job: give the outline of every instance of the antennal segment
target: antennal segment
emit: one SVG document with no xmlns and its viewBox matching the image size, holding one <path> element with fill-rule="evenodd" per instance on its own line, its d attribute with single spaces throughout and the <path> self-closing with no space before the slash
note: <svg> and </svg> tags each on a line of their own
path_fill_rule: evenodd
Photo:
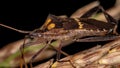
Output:
<svg viewBox="0 0 120 68">
<path fill-rule="evenodd" d="M 16 31 L 20 33 L 24 33 L 24 34 L 32 32 L 30 31 L 26 31 L 17 29 L 6 25 L 0 23 L 0 26 L 2 26 L 9 29 Z"/>
</svg>

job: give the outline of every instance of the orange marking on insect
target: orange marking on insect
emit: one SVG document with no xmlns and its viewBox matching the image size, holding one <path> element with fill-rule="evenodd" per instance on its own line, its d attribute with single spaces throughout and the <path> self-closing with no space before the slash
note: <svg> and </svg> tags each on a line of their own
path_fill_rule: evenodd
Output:
<svg viewBox="0 0 120 68">
<path fill-rule="evenodd" d="M 79 28 L 82 29 L 84 24 L 80 23 L 79 24 Z"/>
<path fill-rule="evenodd" d="M 48 25 L 51 21 L 50 17 L 49 19 L 46 20 L 45 25 Z"/>
<path fill-rule="evenodd" d="M 55 25 L 56 24 L 52 23 L 48 25 L 47 29 L 49 30 L 55 27 Z"/>
<path fill-rule="evenodd" d="M 83 24 L 78 20 L 80 19 L 74 18 L 75 22 L 76 20 L 79 26 L 79 29 L 82 29 L 84 24 Z"/>
</svg>

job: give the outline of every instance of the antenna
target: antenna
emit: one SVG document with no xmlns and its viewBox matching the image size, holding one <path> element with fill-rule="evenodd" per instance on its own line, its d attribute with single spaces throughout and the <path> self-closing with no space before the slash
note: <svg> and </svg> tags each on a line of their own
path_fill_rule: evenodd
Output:
<svg viewBox="0 0 120 68">
<path fill-rule="evenodd" d="M 17 29 L 6 25 L 0 23 L 0 26 L 2 26 L 9 29 L 16 31 L 20 33 L 24 33 L 24 34 L 32 32 L 30 31 L 26 31 Z"/>
</svg>

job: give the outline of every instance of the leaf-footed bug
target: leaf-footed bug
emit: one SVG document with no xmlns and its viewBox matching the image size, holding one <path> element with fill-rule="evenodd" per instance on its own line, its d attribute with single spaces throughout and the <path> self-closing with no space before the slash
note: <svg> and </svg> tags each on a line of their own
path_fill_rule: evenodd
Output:
<svg viewBox="0 0 120 68">
<path fill-rule="evenodd" d="M 72 41 L 83 42 L 89 42 L 102 41 L 113 40 L 120 36 L 118 34 L 117 36 L 116 27 L 117 29 L 117 24 L 116 20 L 113 19 L 109 14 L 105 12 L 103 8 L 100 6 L 96 6 L 98 7 L 95 7 L 89 11 L 79 18 L 72 18 L 64 17 L 60 17 L 53 15 L 50 14 L 47 19 L 45 23 L 41 29 L 37 29 L 33 31 L 29 32 L 30 31 L 22 31 L 9 27 L 5 25 L 1 24 L 0 25 L 14 30 L 18 31 L 22 33 L 29 33 L 26 37 L 26 38 L 30 38 L 32 39 L 31 42 L 33 39 L 37 39 L 36 41 L 27 43 L 22 46 L 21 48 L 32 45 L 32 44 L 41 43 L 41 38 L 46 44 L 47 42 L 46 46 L 43 47 L 43 49 L 39 50 L 38 53 L 37 53 L 31 58 L 30 63 L 32 63 L 32 62 L 36 56 L 40 53 L 45 49 L 46 49 L 47 46 L 50 45 L 51 41 L 54 40 L 59 40 L 60 42 L 59 48 L 58 51 L 57 59 L 59 60 L 60 58 L 61 46 L 62 48 L 61 43 L 62 41 L 67 40 L 72 38 L 74 40 Z M 105 16 L 107 20 L 107 22 L 100 21 L 93 19 L 87 17 L 89 17 L 95 12 L 100 9 L 101 9 Z M 67 26 L 68 25 L 70 26 Z M 32 68 L 32 65 L 31 66 Z"/>
</svg>

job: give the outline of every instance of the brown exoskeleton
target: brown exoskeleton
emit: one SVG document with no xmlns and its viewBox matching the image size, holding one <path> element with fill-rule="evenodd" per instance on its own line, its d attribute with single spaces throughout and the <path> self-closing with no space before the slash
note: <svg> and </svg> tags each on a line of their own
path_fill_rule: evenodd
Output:
<svg viewBox="0 0 120 68">
<path fill-rule="evenodd" d="M 108 13 L 107 14 L 101 6 L 97 6 L 91 9 L 82 16 L 79 18 L 75 18 L 61 17 L 53 15 L 50 14 L 47 19 L 45 23 L 42 27 L 41 29 L 37 29 L 33 31 L 29 32 L 30 31 L 24 31 L 24 32 L 7 26 L 2 24 L 0 24 L 2 26 L 18 31 L 24 33 L 29 33 L 26 37 L 26 38 L 30 38 L 31 40 L 32 41 L 25 44 L 20 48 L 21 52 L 24 47 L 29 46 L 33 44 L 39 44 L 43 42 L 47 43 L 44 47 L 37 52 L 31 59 L 30 62 L 31 68 L 32 68 L 32 62 L 38 54 L 39 54 L 44 50 L 46 49 L 49 44 L 50 46 L 50 43 L 54 40 L 58 40 L 60 44 L 59 43 L 59 48 L 55 50 L 58 50 L 57 58 L 58 60 L 60 59 L 60 55 L 61 49 L 62 48 L 61 43 L 66 40 L 72 39 L 75 43 L 75 41 L 80 42 L 89 42 L 102 41 L 113 40 L 119 37 L 119 36 L 116 31 L 117 27 L 117 21 L 111 17 Z M 100 21 L 90 18 L 89 17 L 94 13 L 98 11 L 98 10 L 102 10 L 103 14 L 104 12 L 105 17 L 107 20 L 107 22 Z M 24 57 L 23 54 L 22 52 L 22 57 Z"/>
</svg>

